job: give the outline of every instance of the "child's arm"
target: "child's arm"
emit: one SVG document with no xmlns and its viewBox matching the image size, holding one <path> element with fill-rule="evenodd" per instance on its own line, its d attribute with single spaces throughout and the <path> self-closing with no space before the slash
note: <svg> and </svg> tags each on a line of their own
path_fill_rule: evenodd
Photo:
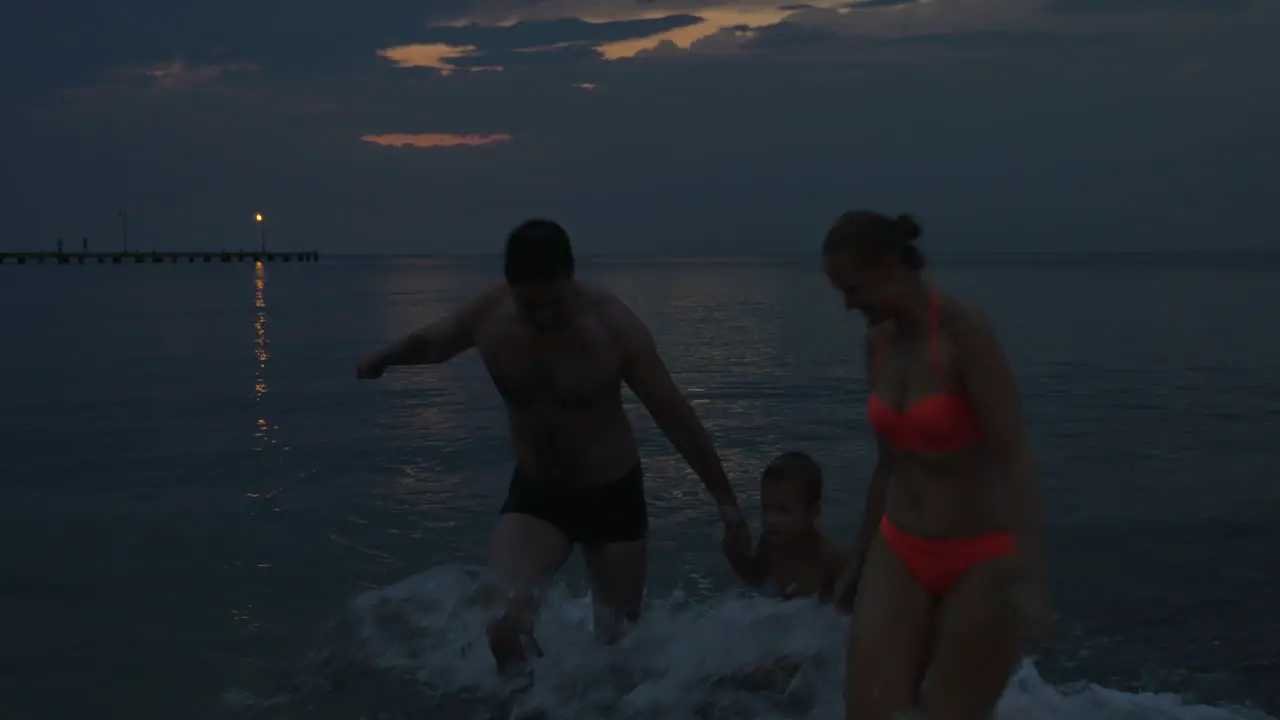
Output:
<svg viewBox="0 0 1280 720">
<path fill-rule="evenodd" d="M 765 549 L 765 538 L 761 537 L 754 553 L 749 544 L 741 544 L 733 542 L 727 538 L 723 548 L 725 555 L 738 578 L 750 587 L 757 588 L 763 585 L 768 576 L 768 570 Z"/>
</svg>

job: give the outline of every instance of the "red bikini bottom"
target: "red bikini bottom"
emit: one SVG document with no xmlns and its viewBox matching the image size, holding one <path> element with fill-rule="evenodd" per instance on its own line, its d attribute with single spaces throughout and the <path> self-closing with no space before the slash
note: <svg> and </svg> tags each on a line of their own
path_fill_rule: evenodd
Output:
<svg viewBox="0 0 1280 720">
<path fill-rule="evenodd" d="M 916 537 L 903 532 L 884 515 L 879 526 L 879 532 L 889 547 L 903 560 L 912 576 L 934 597 L 944 597 L 958 580 L 974 566 L 989 559 L 1014 555 L 1015 545 L 1013 534 L 1008 532 L 995 532 L 948 539 L 929 539 Z"/>
</svg>

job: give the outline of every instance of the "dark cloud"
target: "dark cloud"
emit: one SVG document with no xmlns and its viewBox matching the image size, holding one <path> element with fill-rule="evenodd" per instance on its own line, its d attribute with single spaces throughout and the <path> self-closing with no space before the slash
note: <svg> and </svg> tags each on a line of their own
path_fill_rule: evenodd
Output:
<svg viewBox="0 0 1280 720">
<path fill-rule="evenodd" d="M 284 0 L 266 3 L 253 0 L 131 0 L 127 2 L 93 2 L 89 0 L 43 0 L 27 3 L 15 22 L 0 27 L 0 89 L 17 94 L 96 82 L 109 69 L 124 66 L 146 66 L 178 60 L 196 65 L 253 62 L 280 73 L 324 73 L 359 67 L 375 67 L 380 61 L 374 53 L 375 47 L 410 41 L 425 25 L 423 5 L 415 0 L 370 0 L 363 2 Z"/>
<path fill-rule="evenodd" d="M 839 52 L 862 51 L 868 59 L 892 59 L 892 53 L 900 49 L 917 49 L 1006 55 L 1015 52 L 1027 56 L 1057 51 L 1064 47 L 1080 49 L 1091 46 L 1110 45 L 1133 40 L 1134 34 L 1111 31 L 1017 30 L 993 30 L 932 33 L 884 38 L 865 35 L 851 35 L 848 29 L 819 25 L 800 25 L 788 21 L 755 31 L 749 43 L 751 50 L 776 55 L 797 53 L 810 54 L 832 51 Z M 918 60 L 927 56 L 915 55 Z"/>
<path fill-rule="evenodd" d="M 1138 39 L 1135 33 L 1115 31 L 1011 30 L 987 30 L 966 32 L 938 33 L 888 39 L 881 42 L 892 46 L 940 49 L 958 51 L 976 51 L 984 53 L 1017 53 L 1024 58 L 1046 53 L 1058 52 L 1065 48 L 1084 50 L 1088 48 L 1113 47 Z"/>
<path fill-rule="evenodd" d="M 753 51 L 765 53 L 790 53 L 799 51 L 807 53 L 816 53 L 846 49 L 854 42 L 869 42 L 869 40 L 850 36 L 849 32 L 822 25 L 801 25 L 786 21 L 777 24 L 755 30 L 752 34 L 748 44 Z"/>
<path fill-rule="evenodd" d="M 513 50 L 546 47 L 568 43 L 592 45 L 655 35 L 672 29 L 694 25 L 703 21 L 695 15 L 680 14 L 657 18 L 605 22 L 588 22 L 574 17 L 555 20 L 521 22 L 506 26 L 489 26 L 474 24 L 459 26 L 432 27 L 417 35 L 416 42 L 475 46 L 485 51 Z"/>
<path fill-rule="evenodd" d="M 1219 14 L 1239 12 L 1247 9 L 1254 5 L 1254 0 L 1049 0 L 1048 8 L 1051 13 L 1062 14 L 1105 14 L 1138 13 L 1188 12 Z"/>
<path fill-rule="evenodd" d="M 457 63 L 461 65 L 493 64 L 478 55 L 568 43 L 587 46 L 650 35 L 700 22 L 697 16 L 678 14 L 660 18 L 591 23 L 574 18 L 500 26 L 429 27 L 426 6 L 417 0 L 373 0 L 359 4 L 349 0 L 257 2 L 250 0 L 187 0 L 176 4 L 154 0 L 134 0 L 128 3 L 97 3 L 86 0 L 51 0 L 23 3 L 0 27 L 0 90 L 15 98 L 99 82 L 123 68 L 141 72 L 180 63 L 191 69 L 254 66 L 275 76 L 316 76 L 386 67 L 389 63 L 376 53 L 379 48 L 433 42 L 478 46 L 481 52 Z M 431 1 L 429 10 L 439 18 L 464 11 L 463 3 Z M 553 58 L 531 60 L 527 56 L 505 57 L 506 61 L 558 62 L 575 53 L 558 53 Z"/>
<path fill-rule="evenodd" d="M 590 22 L 575 18 L 521 22 L 508 25 L 472 25 L 431 27 L 419 35 L 414 45 L 436 48 L 443 46 L 469 48 L 466 52 L 448 58 L 443 64 L 449 68 L 468 69 L 484 69 L 586 64 L 602 61 L 596 48 L 608 43 L 645 38 L 672 30 L 699 24 L 702 20 L 694 15 L 674 15 L 665 17 L 605 22 Z M 394 50 L 391 55 L 414 55 L 402 47 Z"/>
<path fill-rule="evenodd" d="M 844 4 L 841 9 L 857 10 L 883 8 L 917 4 L 922 0 L 862 0 Z"/>
</svg>

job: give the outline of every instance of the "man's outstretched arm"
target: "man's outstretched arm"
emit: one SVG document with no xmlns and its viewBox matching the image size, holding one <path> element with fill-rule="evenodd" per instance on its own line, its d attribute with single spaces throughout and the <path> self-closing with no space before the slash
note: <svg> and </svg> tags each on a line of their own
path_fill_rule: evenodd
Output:
<svg viewBox="0 0 1280 720">
<path fill-rule="evenodd" d="M 712 439 L 690 405 L 676 386 L 657 348 L 651 333 L 641 320 L 620 301 L 614 301 L 609 315 L 613 330 L 623 346 L 622 377 L 651 415 L 657 425 L 703 483 L 720 508 L 722 519 L 733 524 L 743 522 L 735 494 L 725 473 Z"/>
<path fill-rule="evenodd" d="M 381 376 L 386 368 L 393 366 L 435 364 L 446 362 L 474 346 L 474 330 L 479 321 L 494 307 L 500 296 L 501 288 L 495 287 L 444 316 L 435 320 L 368 356 L 359 366 L 358 378 L 376 378 Z"/>
</svg>

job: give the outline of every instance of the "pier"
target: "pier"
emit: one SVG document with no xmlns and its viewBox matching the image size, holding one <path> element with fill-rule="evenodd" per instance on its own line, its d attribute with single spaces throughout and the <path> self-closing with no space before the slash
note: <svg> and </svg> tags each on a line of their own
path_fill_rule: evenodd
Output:
<svg viewBox="0 0 1280 720">
<path fill-rule="evenodd" d="M 0 265 L 12 263 L 19 264 L 56 264 L 60 265 L 79 264 L 164 264 L 185 263 L 280 262 L 316 262 L 320 259 L 318 251 L 298 252 L 229 251 L 151 252 L 128 251 L 114 252 L 66 252 L 47 251 L 43 252 L 0 252 Z"/>
</svg>

